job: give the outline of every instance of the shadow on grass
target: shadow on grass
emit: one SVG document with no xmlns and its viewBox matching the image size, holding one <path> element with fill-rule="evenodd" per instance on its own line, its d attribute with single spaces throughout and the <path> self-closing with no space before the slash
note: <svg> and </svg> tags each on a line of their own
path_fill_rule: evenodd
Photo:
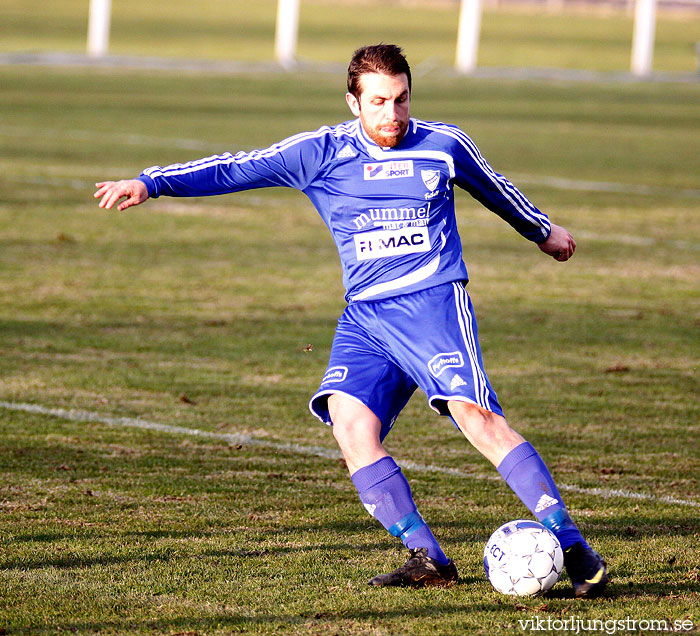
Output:
<svg viewBox="0 0 700 636">
<path fill-rule="evenodd" d="M 63 569 L 83 569 L 96 566 L 115 565 L 124 565 L 131 562 L 153 563 L 158 562 L 168 562 L 173 560 L 172 555 L 162 554 L 139 554 L 134 556 L 94 557 L 86 557 L 74 556 L 59 558 L 53 558 L 37 561 L 21 560 L 9 561 L 0 565 L 0 571 L 9 571 L 13 570 L 26 571 L 48 568 Z"/>
<path fill-rule="evenodd" d="M 358 551 L 357 543 L 311 543 L 299 546 L 296 540 L 293 544 L 265 546 L 253 549 L 239 547 L 211 549 L 200 553 L 169 552 L 170 545 L 163 546 L 161 553 L 151 551 L 146 547 L 140 550 L 132 547 L 130 553 L 112 556 L 74 555 L 63 557 L 13 559 L 0 564 L 0 571 L 27 571 L 47 568 L 66 569 L 81 569 L 99 566 L 155 563 L 207 558 L 216 559 L 248 560 L 269 555 L 280 556 L 303 553 L 354 553 Z M 306 532 L 317 535 L 319 530 L 333 530 L 338 533 L 356 534 L 367 530 L 367 524 L 362 522 L 322 523 L 297 527 L 275 527 L 260 531 L 255 531 L 243 542 L 249 544 L 253 542 L 261 545 L 268 541 L 285 542 L 285 536 Z M 122 533 L 99 534 L 100 539 L 111 538 L 116 542 L 122 541 L 124 537 L 137 537 L 145 539 L 199 539 L 221 536 L 220 533 L 209 531 L 192 531 L 151 530 Z M 24 534 L 10 540 L 29 543 L 33 541 L 49 543 L 53 541 L 74 540 L 94 541 L 98 536 L 86 533 L 78 535 L 67 533 Z M 395 543 L 383 542 L 372 546 L 377 552 L 397 547 Z M 242 543 L 238 538 L 236 544 Z"/>
<path fill-rule="evenodd" d="M 208 558 L 215 559 L 231 559 L 248 560 L 269 555 L 282 556 L 289 554 L 309 553 L 350 552 L 357 551 L 357 546 L 351 543 L 321 544 L 320 545 L 267 547 L 258 549 L 226 549 L 210 550 L 200 554 L 170 554 L 166 552 L 158 554 L 140 552 L 128 555 L 112 556 L 74 556 L 44 559 L 33 561 L 29 559 L 13 560 L 0 564 L 0 571 L 10 571 L 14 570 L 23 571 L 38 570 L 47 568 L 62 569 L 84 569 L 96 566 L 123 565 L 140 563 L 144 565 L 149 563 L 162 562 L 166 563 L 194 559 Z M 390 545 L 378 545 L 377 550 L 384 548 L 389 549 Z"/>
<path fill-rule="evenodd" d="M 230 549 L 220 547 L 197 554 L 177 554 L 181 558 L 192 558 L 196 556 L 234 558 L 307 552 L 357 551 L 368 549 L 375 551 L 394 551 L 401 556 L 405 551 L 399 542 L 391 539 L 375 521 L 359 517 L 357 520 L 344 521 L 320 520 L 316 522 L 293 524 L 273 524 L 244 530 L 243 538 L 239 535 L 235 540 L 235 546 Z M 175 530 L 158 528 L 107 533 L 85 530 L 78 533 L 41 531 L 8 537 L 12 542 L 43 543 L 66 540 L 88 541 L 111 538 L 117 543 L 130 537 L 142 539 L 207 539 L 234 540 L 225 532 L 226 528 L 223 524 L 220 531 L 202 528 Z M 586 533 L 588 540 L 595 544 L 597 539 L 603 536 L 627 539 L 632 542 L 642 538 L 673 536 L 691 536 L 699 531 L 695 520 L 685 520 L 678 525 L 678 517 L 661 517 L 647 518 L 636 515 L 636 526 L 639 530 L 629 536 L 624 533 L 628 519 L 623 517 L 616 524 L 606 520 L 605 526 Z M 167 560 L 171 557 L 133 551 L 128 556 L 49 559 L 41 563 L 9 562 L 0 565 L 0 569 L 55 567 L 74 567 L 142 560 L 146 561 Z M 442 542 L 446 548 L 467 544 L 482 546 L 491 532 L 479 518 L 458 522 L 432 523 L 431 527 L 439 534 L 447 534 L 440 531 L 449 529 L 450 539 Z M 303 536 L 318 538 L 319 533 L 329 533 L 333 536 L 363 536 L 362 542 L 310 542 L 303 544 Z M 241 543 L 261 545 L 256 549 L 240 548 Z M 675 571 L 674 559 L 663 566 L 669 571 Z M 230 523 L 235 527 L 240 520 L 233 519 Z M 626 576 L 634 573 L 626 572 Z"/>
<path fill-rule="evenodd" d="M 194 618 L 184 617 L 167 620 L 153 620 L 139 621 L 127 618 L 114 620 L 89 620 L 66 622 L 44 626 L 32 625 L 6 629 L 5 634 L 53 634 L 66 632 L 71 633 L 146 633 L 197 634 L 226 629 L 238 632 L 244 629 L 260 633 L 278 634 L 297 633 L 303 627 L 304 633 L 317 634 L 321 633 L 342 634 L 344 623 L 350 623 L 357 630 L 357 620 L 371 627 L 380 621 L 430 618 L 440 622 L 447 616 L 463 614 L 473 610 L 484 612 L 503 613 L 503 604 L 478 602 L 475 606 L 437 603 L 417 608 L 406 607 L 405 603 L 396 601 L 398 606 L 394 609 L 332 610 L 311 610 L 294 613 L 268 613 L 252 615 L 252 611 L 243 609 L 240 613 L 230 610 L 222 609 L 221 613 L 205 618 L 200 617 Z M 451 587 L 444 590 L 445 597 L 451 593 Z"/>
<path fill-rule="evenodd" d="M 48 543 L 75 539 L 80 537 L 72 533 L 58 532 L 40 532 L 36 533 L 32 533 L 12 536 L 11 540 L 16 543 Z M 93 534 L 90 534 L 90 538 L 95 538 Z"/>
<path fill-rule="evenodd" d="M 671 585 L 652 584 L 638 587 L 631 594 L 625 587 L 613 585 L 607 589 L 603 598 L 596 600 L 573 599 L 573 592 L 564 586 L 540 597 L 525 598 L 515 597 L 480 598 L 476 601 L 455 603 L 439 601 L 418 607 L 409 607 L 411 602 L 401 596 L 406 591 L 377 589 L 376 594 L 382 596 L 381 609 L 371 609 L 371 598 L 363 597 L 364 608 L 358 609 L 313 608 L 297 612 L 277 613 L 270 612 L 259 614 L 247 608 L 223 608 L 217 613 L 208 617 L 180 617 L 167 620 L 145 620 L 129 619 L 68 621 L 47 626 L 31 625 L 7 628 L 5 634 L 101 633 L 125 633 L 134 632 L 145 633 L 198 634 L 213 630 L 252 631 L 263 634 L 301 633 L 318 634 L 323 633 L 342 634 L 346 626 L 354 634 L 358 628 L 368 627 L 396 619 L 404 621 L 408 619 L 431 619 L 444 622 L 446 617 L 457 617 L 478 611 L 482 619 L 490 614 L 498 623 L 513 617 L 509 615 L 528 617 L 535 612 L 542 616 L 553 614 L 561 616 L 561 604 L 547 608 L 547 600 L 568 601 L 567 609 L 571 612 L 601 603 L 605 600 L 630 600 L 638 596 L 671 597 L 679 591 Z M 473 584 L 473 580 L 461 580 L 456 586 L 436 592 L 446 599 L 462 586 Z M 386 594 L 397 594 L 394 609 L 386 608 Z M 427 591 L 414 589 L 410 594 L 419 595 Z M 436 594 L 434 589 L 428 593 Z"/>
<path fill-rule="evenodd" d="M 696 595 L 700 593 L 700 584 L 684 581 L 662 583 L 658 582 L 622 583 L 615 583 L 615 570 L 611 574 L 611 581 L 606 588 L 601 598 L 615 600 L 630 601 L 636 599 L 655 599 L 660 602 L 664 599 L 676 598 L 682 595 Z M 540 602 L 547 599 L 568 600 L 574 600 L 573 590 L 565 576 L 554 588 L 541 597 L 536 597 Z M 585 603 L 589 600 L 578 600 L 577 602 Z"/>
</svg>

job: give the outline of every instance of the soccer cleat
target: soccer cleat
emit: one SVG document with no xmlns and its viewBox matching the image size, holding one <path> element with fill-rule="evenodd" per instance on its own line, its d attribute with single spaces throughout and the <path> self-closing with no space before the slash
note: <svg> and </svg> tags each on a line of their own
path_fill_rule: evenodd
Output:
<svg viewBox="0 0 700 636">
<path fill-rule="evenodd" d="M 394 571 L 390 573 L 378 575 L 367 583 L 372 586 L 393 586 L 418 588 L 430 586 L 448 586 L 457 582 L 458 574 L 454 562 L 450 560 L 444 565 L 429 557 L 427 548 L 411 549 L 409 558 L 405 564 Z"/>
<path fill-rule="evenodd" d="M 599 596 L 603 591 L 609 580 L 605 560 L 596 552 L 588 547 L 584 547 L 582 543 L 578 542 L 564 550 L 564 564 L 573 585 L 575 597 L 580 598 L 593 598 Z"/>
</svg>

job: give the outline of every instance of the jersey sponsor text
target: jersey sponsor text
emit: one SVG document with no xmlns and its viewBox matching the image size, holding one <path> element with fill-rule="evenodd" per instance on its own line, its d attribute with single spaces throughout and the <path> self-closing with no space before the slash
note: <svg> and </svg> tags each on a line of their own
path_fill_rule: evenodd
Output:
<svg viewBox="0 0 700 636">
<path fill-rule="evenodd" d="M 361 233 L 354 236 L 357 260 L 361 261 L 393 256 L 424 252 L 430 251 L 430 240 L 427 228 L 423 227 L 408 227 L 395 230 L 380 230 Z"/>
<path fill-rule="evenodd" d="M 414 177 L 413 160 L 403 160 L 401 161 L 393 161 L 377 163 L 363 164 L 364 180 L 379 180 Z"/>
<path fill-rule="evenodd" d="M 372 223 L 376 226 L 382 226 L 386 229 L 398 229 L 409 225 L 414 226 L 426 226 L 430 219 L 430 214 L 431 204 L 427 203 L 426 205 L 418 208 L 409 206 L 394 208 L 369 208 L 367 212 L 363 212 L 353 219 L 356 229 L 360 230 Z"/>
</svg>

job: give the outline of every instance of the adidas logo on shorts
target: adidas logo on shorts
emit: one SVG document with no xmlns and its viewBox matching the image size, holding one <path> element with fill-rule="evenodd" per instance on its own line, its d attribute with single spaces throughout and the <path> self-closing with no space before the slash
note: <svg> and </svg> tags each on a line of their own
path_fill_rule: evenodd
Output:
<svg viewBox="0 0 700 636">
<path fill-rule="evenodd" d="M 467 385 L 467 383 L 457 374 L 455 374 L 451 382 L 450 389 L 454 390 L 458 387 Z"/>
</svg>

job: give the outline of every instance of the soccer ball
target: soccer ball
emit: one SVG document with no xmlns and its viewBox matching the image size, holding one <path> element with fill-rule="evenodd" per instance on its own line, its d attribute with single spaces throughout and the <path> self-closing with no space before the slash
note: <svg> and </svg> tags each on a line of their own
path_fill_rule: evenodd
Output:
<svg viewBox="0 0 700 636">
<path fill-rule="evenodd" d="M 496 590 L 504 594 L 519 596 L 533 596 L 551 589 L 558 580 L 563 570 L 563 553 L 560 543 L 553 533 L 540 523 L 529 520 L 515 520 L 501 526 L 490 537 L 484 549 L 484 566 L 487 578 Z"/>
</svg>

